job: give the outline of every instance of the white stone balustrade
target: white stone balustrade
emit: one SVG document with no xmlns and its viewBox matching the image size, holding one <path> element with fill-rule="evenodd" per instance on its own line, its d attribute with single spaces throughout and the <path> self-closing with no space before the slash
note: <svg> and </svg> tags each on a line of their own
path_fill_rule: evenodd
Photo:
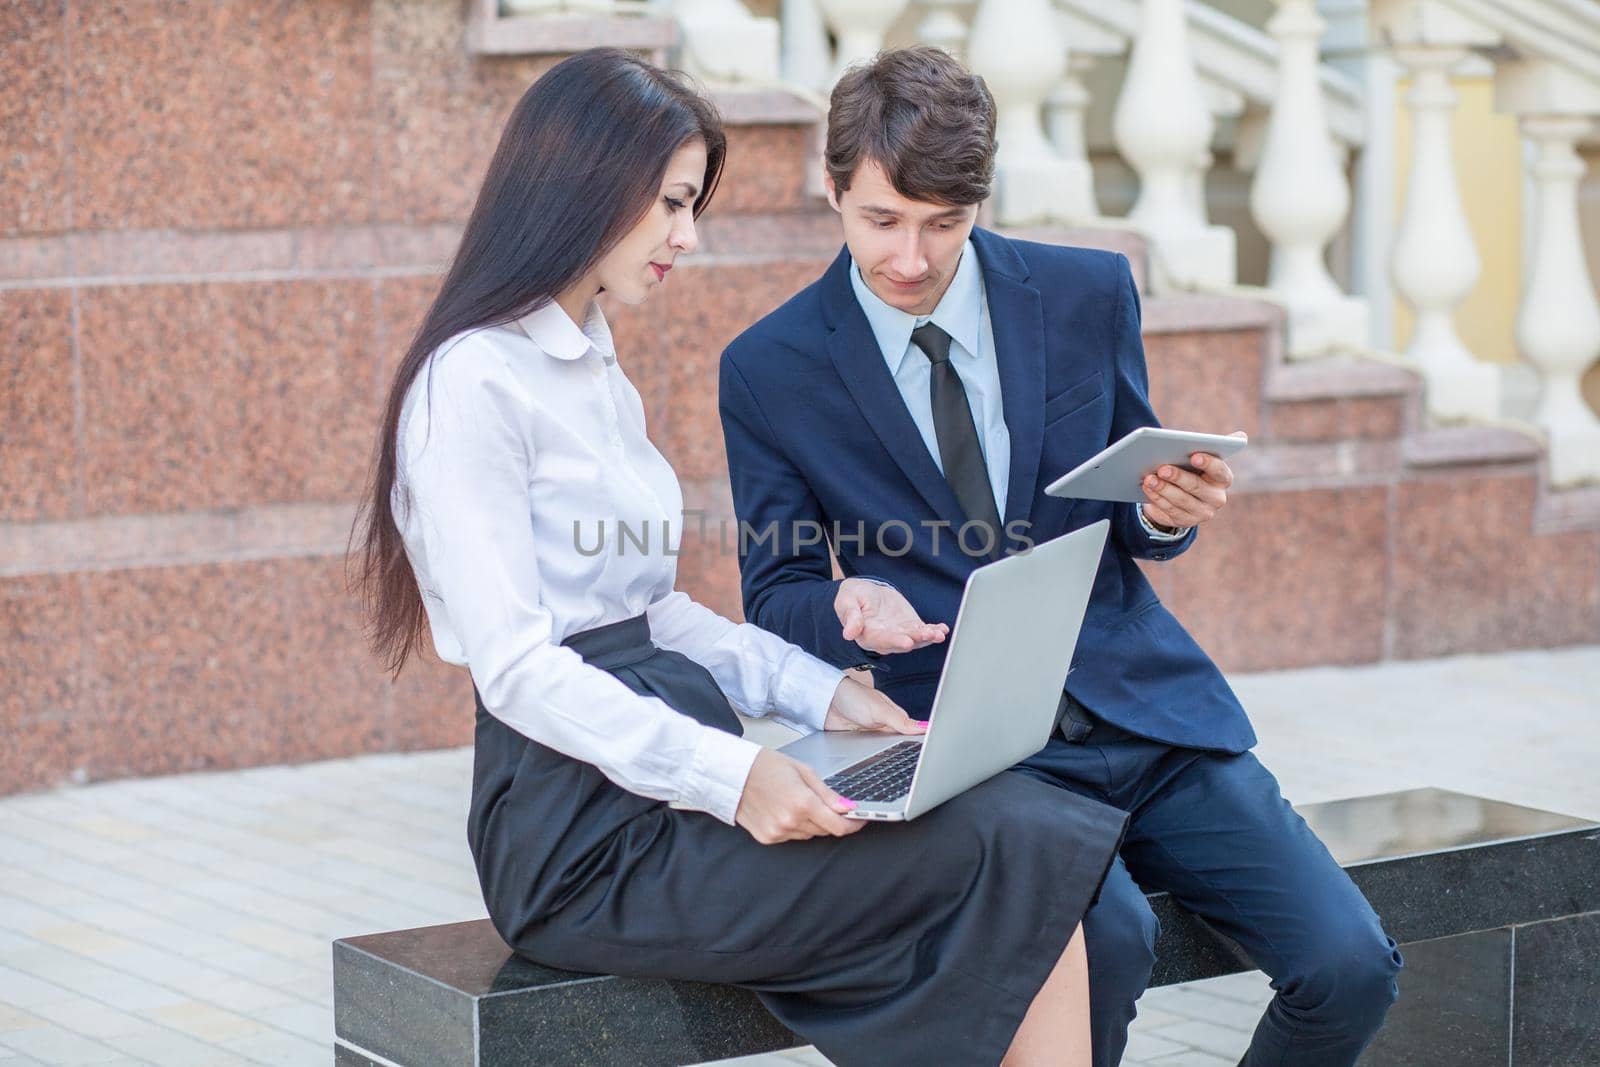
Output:
<svg viewBox="0 0 1600 1067">
<path fill-rule="evenodd" d="M 1600 354 L 1600 311 L 1582 247 L 1577 214 L 1577 184 L 1586 169 L 1574 148 L 1576 142 L 1591 126 L 1590 118 L 1558 116 L 1525 116 L 1521 123 L 1524 134 L 1539 147 L 1532 169 L 1536 202 L 1536 230 L 1533 236 L 1533 265 L 1517 320 L 1516 335 L 1523 355 L 1542 372 L 1542 392 L 1535 419 L 1549 437 L 1550 482 L 1559 486 L 1600 479 L 1600 421 L 1581 396 L 1581 377 Z"/>
<path fill-rule="evenodd" d="M 1074 167 L 1057 153 L 1045 134 L 1042 118 L 1045 99 L 1066 72 L 1067 51 L 1051 0 L 983 0 L 975 13 L 968 44 L 970 67 L 984 78 L 996 101 L 998 150 L 996 160 L 995 217 L 1002 225 L 1022 225 L 1064 218 L 1063 190 L 1074 178 Z"/>
<path fill-rule="evenodd" d="M 681 64 L 686 71 L 711 84 L 728 85 L 772 83 L 778 81 L 780 70 L 779 25 L 776 19 L 755 17 L 739 0 L 673 0 L 672 9 L 682 31 Z"/>
<path fill-rule="evenodd" d="M 857 62 L 870 58 L 884 48 L 886 33 L 909 5 L 910 0 L 817 0 L 820 10 L 835 35 L 837 56 L 834 81 L 844 69 Z"/>
<path fill-rule="evenodd" d="M 785 82 L 818 92 L 826 92 L 830 87 L 834 66 L 834 61 L 825 23 L 817 0 L 782 0 L 780 15 L 782 38 L 780 52 L 780 68 Z"/>
<path fill-rule="evenodd" d="M 1238 116 L 1249 106 L 1268 111 L 1275 99 L 1278 74 L 1277 44 L 1269 35 L 1228 15 L 1203 0 L 1188 0 L 1181 6 L 1187 26 L 1187 45 L 1207 103 L 1214 116 Z M 1143 0 L 1056 0 L 1064 19 L 1069 47 L 1074 53 L 1121 57 L 1140 34 L 1144 15 Z M 1324 65 L 1319 72 L 1330 128 L 1341 145 L 1360 146 L 1365 140 L 1364 100 L 1361 83 Z"/>
<path fill-rule="evenodd" d="M 1342 293 L 1325 265 L 1324 250 L 1343 225 L 1351 206 L 1349 185 L 1327 124 L 1319 75 L 1318 42 L 1326 25 L 1310 0 L 1277 0 L 1279 9 L 1267 27 L 1279 44 L 1279 91 L 1271 111 L 1254 174 L 1250 203 L 1254 219 L 1273 244 L 1269 285 L 1287 307 L 1289 315 L 1288 355 L 1292 358 L 1309 358 L 1366 345 L 1368 328 L 1366 303 Z"/>
<path fill-rule="evenodd" d="M 943 49 L 959 59 L 965 59 L 965 47 L 968 34 L 967 24 L 958 12 L 965 6 L 966 0 L 920 0 L 925 14 L 916 27 L 916 38 L 919 42 Z"/>
<path fill-rule="evenodd" d="M 1045 100 L 1046 128 L 1049 139 L 1060 157 L 1061 184 L 1057 214 L 1066 221 L 1088 221 L 1098 218 L 1099 212 L 1094 186 L 1092 165 L 1087 152 L 1086 121 L 1091 96 L 1083 80 L 1097 61 L 1097 57 L 1069 51 L 1064 75 Z"/>
<path fill-rule="evenodd" d="M 1367 303 L 1342 291 L 1325 262 L 1328 247 L 1352 211 L 1346 152 L 1363 144 L 1359 83 L 1323 65 L 1318 51 L 1325 25 L 1316 0 L 1277 0 L 1267 37 L 1193 0 L 846 0 L 781 0 L 781 22 L 755 18 L 740 0 L 653 0 L 672 9 L 684 28 L 684 65 L 713 84 L 782 81 L 825 93 L 843 69 L 882 50 L 888 32 L 914 4 L 915 39 L 952 52 L 985 77 L 999 108 L 995 221 L 1007 225 L 1100 219 L 1087 143 L 1088 76 L 1100 60 L 1127 55 L 1127 71 L 1113 118 L 1115 145 L 1140 179 L 1140 193 L 1128 221 L 1150 238 L 1152 289 L 1227 289 L 1235 280 L 1235 234 L 1208 221 L 1204 191 L 1218 116 L 1238 116 L 1231 161 L 1252 176 L 1249 210 L 1273 246 L 1269 285 L 1289 310 L 1287 355 L 1302 360 L 1365 345 L 1369 339 Z M 1518 344 L 1543 381 L 1536 418 L 1550 439 L 1550 474 L 1556 485 L 1600 480 L 1600 422 L 1582 399 L 1579 382 L 1600 354 L 1600 312 L 1577 223 L 1577 186 L 1584 169 L 1576 148 L 1600 110 L 1600 42 L 1600 14 L 1578 12 L 1565 0 L 1365 0 L 1370 27 L 1411 85 L 1403 100 L 1412 122 L 1409 173 L 1389 263 L 1394 289 L 1414 311 L 1414 330 L 1404 353 L 1425 377 L 1427 411 L 1438 418 L 1495 418 L 1501 407 L 1501 369 L 1474 357 L 1457 334 L 1453 316 L 1481 274 L 1478 252 L 1463 209 L 1450 132 L 1457 101 L 1451 75 L 1474 52 L 1495 65 L 1498 106 L 1516 115 L 1531 150 L 1526 289 L 1516 325 Z M 506 0 L 507 7 L 569 8 L 595 0 Z M 1554 23 L 1527 8 L 1559 12 Z"/>
<path fill-rule="evenodd" d="M 1461 341 L 1454 326 L 1454 311 L 1476 285 L 1482 267 L 1461 203 L 1451 141 L 1451 119 L 1459 97 L 1448 76 L 1467 56 L 1462 49 L 1446 46 L 1410 45 L 1395 49 L 1395 58 L 1414 80 L 1404 99 L 1412 117 L 1412 154 L 1403 212 L 1391 263 L 1393 284 L 1415 313 L 1414 331 L 1404 353 L 1424 375 L 1428 412 L 1441 418 L 1494 418 L 1499 412 L 1500 380 L 1496 367 L 1477 360 Z"/>
<path fill-rule="evenodd" d="M 1207 223 L 1200 195 L 1215 122 L 1205 102 L 1188 45 L 1187 22 L 1181 0 L 1143 0 L 1140 25 L 1114 115 L 1114 138 L 1119 151 L 1140 177 L 1140 193 L 1129 218 L 1152 239 L 1152 280 L 1159 289 L 1222 288 L 1234 284 L 1236 259 L 1234 231 Z"/>
<path fill-rule="evenodd" d="M 1516 336 L 1523 355 L 1542 375 L 1542 391 L 1534 418 L 1548 436 L 1550 481 L 1557 486 L 1600 480 L 1600 421 L 1581 396 L 1581 377 L 1600 354 L 1600 306 L 1587 265 L 1577 213 L 1577 187 L 1587 168 L 1575 148 L 1579 139 L 1590 133 L 1600 109 L 1600 86 L 1550 61 L 1524 60 L 1497 65 L 1496 98 L 1499 109 L 1517 114 L 1521 131 L 1535 151 L 1529 165 L 1534 218 L 1526 285 L 1517 319 Z"/>
<path fill-rule="evenodd" d="M 1412 125 L 1410 166 L 1401 217 L 1390 259 L 1390 274 L 1397 293 L 1412 307 L 1415 319 L 1412 335 L 1404 353 L 1424 376 L 1426 408 L 1431 415 L 1442 418 L 1498 418 L 1501 399 L 1501 373 L 1494 365 L 1477 360 L 1460 339 L 1453 322 L 1456 309 L 1477 284 L 1482 268 L 1462 205 L 1452 144 L 1451 123 L 1459 99 L 1450 75 L 1466 61 L 1470 50 L 1500 44 L 1500 37 L 1437 0 L 1370 0 L 1371 23 L 1412 85 L 1403 98 Z"/>
<path fill-rule="evenodd" d="M 1097 64 L 1106 58 L 1119 57 L 1127 51 L 1129 39 L 1081 16 L 1067 0 L 1057 0 L 1058 25 L 1067 44 L 1066 70 L 1045 101 L 1045 126 L 1048 137 L 1063 162 L 1060 215 L 1067 221 L 1088 221 L 1100 218 L 1087 142 L 1087 115 L 1092 99 L 1085 81 Z"/>
</svg>

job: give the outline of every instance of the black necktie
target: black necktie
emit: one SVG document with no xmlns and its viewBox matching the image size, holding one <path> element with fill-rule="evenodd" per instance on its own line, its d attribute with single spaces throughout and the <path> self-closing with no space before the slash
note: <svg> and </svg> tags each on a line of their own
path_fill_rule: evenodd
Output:
<svg viewBox="0 0 1600 1067">
<path fill-rule="evenodd" d="M 1002 527 L 978 434 L 960 377 L 949 360 L 951 337 L 937 325 L 930 322 L 915 329 L 911 335 L 912 342 L 926 355 L 931 364 L 930 393 L 935 432 L 944 474 L 968 520 L 985 524 L 988 530 L 980 534 L 976 529 L 963 542 L 972 553 L 984 547 L 991 547 L 990 556 L 1001 547 Z"/>
</svg>

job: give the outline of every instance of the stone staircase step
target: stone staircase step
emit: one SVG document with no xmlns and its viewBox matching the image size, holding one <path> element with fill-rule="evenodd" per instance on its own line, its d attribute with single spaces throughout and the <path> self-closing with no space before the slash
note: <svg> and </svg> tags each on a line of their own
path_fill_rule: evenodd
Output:
<svg viewBox="0 0 1600 1067">
<path fill-rule="evenodd" d="M 606 46 L 633 49 L 661 54 L 678 43 L 681 35 L 673 18 L 658 15 L 577 13 L 573 14 L 517 14 L 501 12 L 498 0 L 474 0 L 466 28 L 466 47 L 469 52 L 486 56 L 562 56 L 593 47 Z"/>
<path fill-rule="evenodd" d="M 1145 568 L 1161 597 L 1226 670 L 1264 670 L 1600 640 L 1600 487 L 1552 493 L 1543 483 L 1543 447 L 1537 436 L 1508 426 L 1423 425 L 1420 379 L 1405 367 L 1368 359 L 1286 365 L 1281 357 L 1282 311 L 1252 298 L 1187 295 L 1151 298 L 1145 304 L 1145 343 L 1151 372 L 1153 404 L 1168 426 L 1226 432 L 1241 427 L 1252 435 L 1252 446 L 1232 461 L 1237 480 L 1227 515 L 1179 560 Z"/>
<path fill-rule="evenodd" d="M 1400 438 L 1354 439 L 1341 437 L 1327 440 L 1301 441 L 1277 439 L 1253 440 L 1250 448 L 1230 460 L 1236 481 L 1235 494 L 1283 490 L 1379 484 L 1394 480 L 1402 466 Z"/>
<path fill-rule="evenodd" d="M 1463 425 L 1428 428 L 1406 436 L 1403 446 L 1403 460 L 1408 467 L 1423 470 L 1458 467 L 1475 467 L 1536 463 L 1543 454 L 1543 447 L 1536 438 L 1517 430 L 1492 426 Z"/>
<path fill-rule="evenodd" d="M 1283 327 L 1285 320 L 1282 308 L 1269 302 L 1245 296 L 1205 293 L 1184 293 L 1158 296 L 1146 296 L 1143 301 L 1143 326 L 1145 335 L 1218 331 L 1262 330 L 1277 331 Z"/>
<path fill-rule="evenodd" d="M 1578 488 L 1552 491 L 1547 489 L 1537 502 L 1534 517 L 1535 532 L 1549 534 L 1600 529 L 1600 486 L 1586 486 Z"/>
<path fill-rule="evenodd" d="M 1144 237 L 1131 230 L 1105 226 L 1076 226 L 1064 224 L 1050 224 L 1021 227 L 999 227 L 997 231 L 1015 239 L 1050 244 L 1058 244 L 1120 252 L 1128 257 L 1135 282 L 1142 292 L 1147 287 L 1148 271 L 1148 244 Z M 979 220 L 980 224 L 992 227 L 992 222 L 985 220 L 986 210 L 980 209 Z"/>
<path fill-rule="evenodd" d="M 820 101 L 783 87 L 772 87 L 715 90 L 710 94 L 725 123 L 730 126 L 771 125 L 793 124 L 814 126 L 822 122 L 825 112 Z"/>
<path fill-rule="evenodd" d="M 1419 390 L 1420 380 L 1415 372 L 1405 367 L 1381 361 L 1351 358 L 1331 358 L 1311 362 L 1282 364 L 1273 370 L 1268 382 L 1267 398 L 1273 402 L 1292 403 L 1319 400 L 1411 395 Z"/>
<path fill-rule="evenodd" d="M 1402 367 L 1370 360 L 1342 359 L 1300 364 L 1281 364 L 1269 371 L 1266 393 L 1268 408 L 1265 432 L 1269 441 L 1318 442 L 1393 440 L 1410 431 L 1416 420 L 1421 385 L 1418 375 Z"/>
<path fill-rule="evenodd" d="M 1393 440 L 1405 433 L 1412 405 L 1409 395 L 1361 396 L 1278 402 L 1269 406 L 1266 436 L 1275 441 L 1316 443 L 1355 440 Z"/>
</svg>

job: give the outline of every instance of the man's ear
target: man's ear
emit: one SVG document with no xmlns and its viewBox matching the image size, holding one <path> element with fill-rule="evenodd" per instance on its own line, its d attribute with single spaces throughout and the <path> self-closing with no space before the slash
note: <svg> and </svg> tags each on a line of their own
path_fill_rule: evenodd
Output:
<svg viewBox="0 0 1600 1067">
<path fill-rule="evenodd" d="M 837 212 L 843 213 L 838 201 L 837 190 L 832 175 L 828 173 L 824 164 L 823 184 L 829 205 Z"/>
</svg>

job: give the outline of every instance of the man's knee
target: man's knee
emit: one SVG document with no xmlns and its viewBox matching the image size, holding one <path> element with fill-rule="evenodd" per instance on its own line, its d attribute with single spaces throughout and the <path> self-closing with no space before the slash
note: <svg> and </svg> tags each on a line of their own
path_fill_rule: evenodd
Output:
<svg viewBox="0 0 1600 1067">
<path fill-rule="evenodd" d="M 1323 940 L 1321 951 L 1306 959 L 1300 975 L 1285 983 L 1282 990 L 1286 1001 L 1296 1010 L 1342 1024 L 1354 1030 L 1375 1033 L 1398 996 L 1397 976 L 1403 964 L 1403 959 L 1394 941 L 1380 930 L 1363 930 L 1361 936 Z"/>
<path fill-rule="evenodd" d="M 1083 923 L 1092 987 L 1097 987 L 1131 1001 L 1137 999 L 1147 987 L 1156 959 L 1155 948 L 1161 927 L 1143 893 L 1129 879 L 1125 888 L 1109 879 L 1099 900 L 1085 915 Z"/>
</svg>

